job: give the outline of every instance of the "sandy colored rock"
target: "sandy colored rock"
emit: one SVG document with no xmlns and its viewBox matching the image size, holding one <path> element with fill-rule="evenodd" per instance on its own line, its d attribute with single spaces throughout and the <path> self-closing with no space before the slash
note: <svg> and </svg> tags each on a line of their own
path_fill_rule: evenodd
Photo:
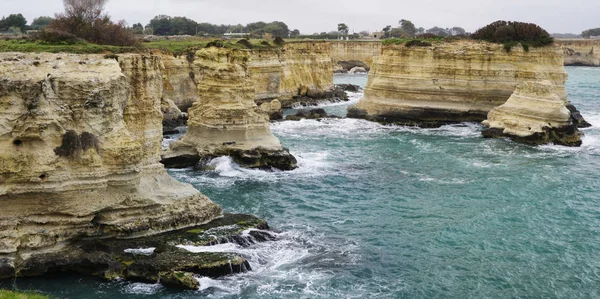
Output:
<svg viewBox="0 0 600 299">
<path fill-rule="evenodd" d="M 582 39 L 578 40 L 556 40 L 555 43 L 562 47 L 564 55 L 565 65 L 570 66 L 592 66 L 596 67 L 600 66 L 600 40 L 596 39 Z"/>
<path fill-rule="evenodd" d="M 34 54 L 0 53 L 0 192 L 0 272 L 14 274 L 32 255 L 55 254 L 68 249 L 70 242 L 80 238 L 131 237 L 149 235 L 204 223 L 221 215 L 221 209 L 190 185 L 180 183 L 169 177 L 160 162 L 162 131 L 160 101 L 162 90 L 161 60 L 154 56 L 120 55 L 118 63 L 115 59 L 105 59 L 101 55 Z"/>
<path fill-rule="evenodd" d="M 169 54 L 160 55 L 164 67 L 163 70 L 163 87 L 164 85 L 163 97 L 174 102 L 175 104 L 181 111 L 186 112 L 199 98 L 196 75 L 201 73 L 188 59 L 186 55 L 175 57 Z"/>
<path fill-rule="evenodd" d="M 489 137 L 507 136 L 516 141 L 531 144 L 542 144 L 553 143 L 571 146 L 581 146 L 581 134 L 571 120 L 571 113 L 567 107 L 567 102 L 561 99 L 555 92 L 555 86 L 548 81 L 541 82 L 527 82 L 519 84 L 513 94 L 505 104 L 490 111 L 487 120 L 482 123 L 490 128 L 484 132 L 484 136 Z"/>
<path fill-rule="evenodd" d="M 567 75 L 564 69 L 561 49 L 557 47 L 532 48 L 528 53 L 520 46 L 514 47 L 510 53 L 506 52 L 502 45 L 471 41 L 460 41 L 449 43 L 438 43 L 431 47 L 384 46 L 382 55 L 374 59 L 363 99 L 351 111 L 350 116 L 363 115 L 369 119 L 386 123 L 394 123 L 425 126 L 437 126 L 447 123 L 466 121 L 483 121 L 490 110 L 505 103 L 512 94 L 519 82 L 547 80 L 551 82 L 560 98 L 566 100 L 564 85 Z"/>
<path fill-rule="evenodd" d="M 359 61 L 364 62 L 368 66 L 372 66 L 373 58 L 382 54 L 382 41 L 331 41 L 331 58 L 333 63 L 337 65 L 340 61 Z"/>
<path fill-rule="evenodd" d="M 239 163 L 247 167 L 258 168 L 274 167 L 281 169 L 292 169 L 296 167 L 296 160 L 282 146 L 277 138 L 271 133 L 268 115 L 260 111 L 259 107 L 255 104 L 253 82 L 248 71 L 248 66 L 250 59 L 250 52 L 246 50 L 237 50 L 211 47 L 197 51 L 193 62 L 194 67 L 202 70 L 202 77 L 199 81 L 198 87 L 200 98 L 189 110 L 188 130 L 181 140 L 171 144 L 170 149 L 163 156 L 163 163 L 171 167 L 191 166 L 199 161 L 201 157 L 232 156 Z M 259 161 L 248 162 L 248 153 L 257 154 Z M 268 161 L 270 156 L 277 157 L 278 162 L 273 164 Z M 287 159 L 287 167 L 280 165 L 281 159 Z M 181 162 L 182 157 L 189 161 Z"/>
<path fill-rule="evenodd" d="M 325 92 L 333 90 L 333 80 L 331 56 L 331 45 L 326 42 L 298 42 L 294 43 L 286 43 L 283 49 L 264 49 L 252 51 L 249 66 L 249 70 L 255 89 L 255 99 L 257 103 L 269 102 L 273 99 L 279 99 L 284 107 L 291 107 L 294 98 L 298 96 L 304 96 L 309 93 L 326 96 Z"/>
</svg>

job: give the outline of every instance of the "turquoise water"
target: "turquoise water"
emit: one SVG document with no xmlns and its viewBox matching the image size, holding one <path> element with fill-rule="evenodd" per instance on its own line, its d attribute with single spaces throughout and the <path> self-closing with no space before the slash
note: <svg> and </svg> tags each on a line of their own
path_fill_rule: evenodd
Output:
<svg viewBox="0 0 600 299">
<path fill-rule="evenodd" d="M 229 212 L 251 213 L 265 218 L 281 232 L 278 241 L 235 250 L 248 258 L 255 271 L 218 280 L 201 278 L 202 290 L 195 292 L 171 293 L 158 285 L 131 283 L 105 283 L 89 278 L 74 277 L 19 281 L 19 287 L 45 290 L 61 297 L 86 298 L 364 298 L 599 298 L 600 291 L 600 69 L 568 67 L 570 77 L 567 87 L 570 98 L 594 126 L 585 130 L 584 146 L 576 149 L 556 146 L 528 147 L 505 140 L 485 140 L 480 137 L 481 126 L 474 124 L 451 125 L 436 129 L 388 127 L 360 120 L 339 120 L 288 122 L 273 124 L 273 131 L 298 158 L 300 169 L 291 172 L 275 173 L 240 169 L 227 158 L 215 159 L 216 171 L 203 173 L 186 170 L 170 172 L 179 180 L 191 183 Z M 366 81 L 366 77 L 335 76 L 337 81 Z M 344 105 L 326 108 L 334 113 Z"/>
</svg>

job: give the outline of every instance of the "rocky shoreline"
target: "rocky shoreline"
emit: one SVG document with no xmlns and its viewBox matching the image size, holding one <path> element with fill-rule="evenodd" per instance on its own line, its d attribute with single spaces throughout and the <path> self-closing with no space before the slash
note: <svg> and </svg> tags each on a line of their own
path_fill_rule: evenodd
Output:
<svg viewBox="0 0 600 299">
<path fill-rule="evenodd" d="M 251 266 L 242 256 L 232 253 L 210 252 L 210 246 L 219 244 L 232 243 L 244 247 L 261 242 L 273 241 L 277 236 L 269 227 L 266 221 L 248 215 L 226 214 L 206 224 L 146 237 L 131 239 L 88 239 L 72 240 L 71 245 L 63 250 L 49 254 L 34 255 L 17 269 L 5 263 L 0 262 L 0 279 L 8 279 L 31 276 L 38 276 L 60 272 L 70 272 L 98 277 L 108 280 L 122 279 L 150 283 L 160 282 L 165 286 L 183 289 L 199 289 L 198 281 L 193 277 L 209 277 L 214 278 L 251 271 Z M 206 247 L 207 252 L 194 253 L 178 247 L 182 245 Z"/>
</svg>

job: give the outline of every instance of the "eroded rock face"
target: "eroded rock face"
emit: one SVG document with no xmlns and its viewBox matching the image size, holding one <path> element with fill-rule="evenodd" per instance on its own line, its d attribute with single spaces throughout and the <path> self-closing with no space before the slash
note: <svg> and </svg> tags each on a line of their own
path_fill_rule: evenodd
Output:
<svg viewBox="0 0 600 299">
<path fill-rule="evenodd" d="M 73 241 L 83 238 L 132 237 L 148 235 L 201 224 L 221 215 L 221 209 L 190 185 L 180 183 L 169 177 L 160 162 L 162 131 L 161 95 L 163 86 L 160 59 L 154 56 L 120 55 L 118 61 L 97 55 L 36 54 L 0 53 L 0 162 L 0 277 L 11 277 L 18 274 L 34 255 L 41 262 L 53 263 L 52 259 L 44 256 L 60 256 L 63 250 L 68 251 Z"/>
<path fill-rule="evenodd" d="M 555 86 L 546 80 L 541 82 L 527 82 L 519 84 L 513 94 L 505 104 L 490 111 L 487 121 L 482 122 L 489 128 L 482 133 L 486 137 L 508 137 L 518 142 L 534 145 L 538 145 L 551 143 L 569 146 L 582 146 L 581 134 L 572 120 L 571 111 L 566 107 L 567 103 L 555 93 Z"/>
<path fill-rule="evenodd" d="M 596 67 L 600 66 L 600 40 L 580 39 L 582 40 L 555 40 L 556 43 L 563 48 L 565 65 L 570 66 L 591 66 Z"/>
<path fill-rule="evenodd" d="M 187 112 L 188 110 L 199 98 L 196 75 L 200 73 L 198 69 L 194 68 L 194 64 L 191 62 L 193 57 L 189 57 L 185 55 L 177 57 L 170 55 L 160 55 L 162 61 L 164 66 L 163 71 L 163 87 L 164 85 L 163 95 L 164 99 L 172 101 L 182 112 Z"/>
<path fill-rule="evenodd" d="M 367 70 L 372 66 L 373 58 L 382 54 L 382 45 L 381 41 L 331 41 L 331 58 L 335 66 L 336 65 L 340 65 L 347 71 L 356 66 L 363 67 Z"/>
<path fill-rule="evenodd" d="M 197 51 L 193 62 L 194 67 L 202 70 L 202 76 L 199 80 L 198 87 L 200 98 L 189 110 L 188 130 L 182 139 L 170 145 L 170 150 L 164 154 L 162 162 L 169 167 L 183 167 L 192 166 L 199 161 L 208 157 L 232 156 L 235 161 L 246 167 L 267 169 L 272 167 L 284 170 L 296 169 L 296 160 L 270 131 L 268 115 L 262 112 L 254 101 L 255 95 L 252 80 L 248 71 L 248 66 L 250 59 L 249 51 L 218 48 L 213 47 Z"/>
<path fill-rule="evenodd" d="M 300 42 L 296 43 L 286 43 L 283 49 L 252 50 L 249 65 L 249 69 L 255 90 L 255 100 L 259 105 L 265 102 L 269 102 L 274 99 L 278 99 L 284 108 L 289 108 L 298 102 L 299 97 L 309 98 L 316 102 L 333 96 L 333 80 L 331 56 L 331 44 L 324 42 Z"/>
<path fill-rule="evenodd" d="M 559 47 L 532 48 L 528 53 L 521 47 L 516 47 L 508 54 L 501 45 L 470 41 L 460 41 L 451 43 L 440 43 L 430 47 L 384 46 L 383 55 L 375 57 L 363 99 L 352 110 L 350 116 L 361 117 L 385 123 L 393 123 L 434 127 L 449 123 L 468 121 L 483 121 L 490 110 L 505 103 L 514 91 L 517 84 L 527 81 L 548 80 L 553 86 L 561 99 L 566 100 L 564 85 L 567 75 L 564 69 L 562 53 Z"/>
</svg>

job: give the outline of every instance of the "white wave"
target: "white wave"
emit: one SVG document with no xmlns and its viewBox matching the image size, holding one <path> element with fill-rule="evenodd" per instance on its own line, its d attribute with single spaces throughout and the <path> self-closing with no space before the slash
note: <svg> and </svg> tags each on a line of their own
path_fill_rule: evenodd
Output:
<svg viewBox="0 0 600 299">
<path fill-rule="evenodd" d="M 273 294 L 298 296 L 298 289 L 287 288 L 286 285 L 301 285 L 304 289 L 300 291 L 303 296 L 317 295 L 323 293 L 318 290 L 318 286 L 331 279 L 335 275 L 327 265 L 337 265 L 350 263 L 355 264 L 359 258 L 356 252 L 357 246 L 353 244 L 328 244 L 324 236 L 312 234 L 317 229 L 309 227 L 297 227 L 291 224 L 292 229 L 287 229 L 282 233 L 272 233 L 278 237 L 276 241 L 258 243 L 248 247 L 243 247 L 236 244 L 222 244 L 211 246 L 189 246 L 181 245 L 177 247 L 196 253 L 211 252 L 226 253 L 234 253 L 243 256 L 250 264 L 252 271 L 215 279 L 204 277 L 195 278 L 200 282 L 200 292 L 209 292 L 216 297 L 240 295 L 245 288 L 252 285 L 256 286 L 259 297 Z M 241 235 L 249 235 L 252 230 L 247 230 Z"/>
<path fill-rule="evenodd" d="M 138 255 L 152 255 L 154 252 L 156 248 L 152 248 L 154 247 L 150 248 L 146 248 L 130 249 L 125 249 L 124 252 L 133 254 Z"/>
<path fill-rule="evenodd" d="M 122 292 L 126 294 L 147 295 L 152 295 L 156 294 L 164 288 L 161 284 L 155 283 L 157 284 L 137 283 L 130 283 L 132 284 L 128 284 L 123 287 Z"/>
</svg>

